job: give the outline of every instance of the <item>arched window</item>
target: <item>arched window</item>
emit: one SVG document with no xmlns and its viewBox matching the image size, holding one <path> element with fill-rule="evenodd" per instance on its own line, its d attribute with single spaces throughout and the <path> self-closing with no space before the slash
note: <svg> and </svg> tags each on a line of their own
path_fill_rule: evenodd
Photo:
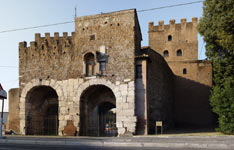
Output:
<svg viewBox="0 0 234 150">
<path fill-rule="evenodd" d="M 172 36 L 170 35 L 168 35 L 168 41 L 172 41 Z"/>
<path fill-rule="evenodd" d="M 94 54 L 90 53 L 88 53 L 84 56 L 85 66 L 85 74 L 87 77 L 95 75 L 94 74 L 94 68 L 95 64 L 94 59 Z"/>
<path fill-rule="evenodd" d="M 178 50 L 177 51 L 177 56 L 182 56 L 182 50 L 180 49 Z"/>
<path fill-rule="evenodd" d="M 187 69 L 185 67 L 183 70 L 183 74 L 187 74 Z"/>
<path fill-rule="evenodd" d="M 168 50 L 165 50 L 163 53 L 164 58 L 165 57 L 169 57 L 169 53 Z"/>
</svg>

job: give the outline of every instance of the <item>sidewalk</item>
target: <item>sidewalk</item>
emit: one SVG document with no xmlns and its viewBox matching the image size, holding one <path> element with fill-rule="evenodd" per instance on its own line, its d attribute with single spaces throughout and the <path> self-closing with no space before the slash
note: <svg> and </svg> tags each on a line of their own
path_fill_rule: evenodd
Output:
<svg viewBox="0 0 234 150">
<path fill-rule="evenodd" d="M 120 137 L 68 137 L 64 137 L 32 136 L 8 136 L 4 139 L 0 139 L 0 143 L 21 144 L 33 144 L 54 145 L 69 145 L 86 146 L 109 147 L 145 147 L 150 148 L 154 147 L 181 148 L 192 148 L 215 149 L 234 149 L 234 136 L 177 136 L 163 135 L 161 136 L 152 136 Z"/>
</svg>

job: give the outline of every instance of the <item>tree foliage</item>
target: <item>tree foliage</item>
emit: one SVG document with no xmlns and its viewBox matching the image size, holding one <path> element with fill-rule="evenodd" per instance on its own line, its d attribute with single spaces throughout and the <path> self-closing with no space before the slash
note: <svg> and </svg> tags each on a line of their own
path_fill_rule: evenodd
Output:
<svg viewBox="0 0 234 150">
<path fill-rule="evenodd" d="M 206 44 L 206 54 L 209 60 L 211 60 L 213 64 L 213 85 L 210 100 L 214 112 L 218 114 L 219 120 L 219 130 L 224 133 L 229 134 L 234 134 L 234 0 L 205 0 L 203 4 L 203 16 L 200 20 L 198 26 L 198 30 L 203 37 Z"/>
</svg>

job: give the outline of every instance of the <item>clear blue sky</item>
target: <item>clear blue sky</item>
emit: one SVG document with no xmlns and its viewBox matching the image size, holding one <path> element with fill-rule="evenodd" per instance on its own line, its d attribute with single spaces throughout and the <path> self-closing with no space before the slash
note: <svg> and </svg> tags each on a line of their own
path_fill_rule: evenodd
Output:
<svg viewBox="0 0 234 150">
<path fill-rule="evenodd" d="M 50 24 L 74 20 L 74 8 L 77 7 L 77 16 L 83 16 L 103 13 L 127 9 L 135 8 L 138 10 L 161 7 L 161 6 L 174 5 L 184 3 L 193 2 L 199 0 L 116 0 L 46 0 L 0 0 L 0 32 L 2 31 L 19 28 Z M 9 89 L 18 87 L 18 43 L 22 41 L 26 41 L 29 42 L 34 40 L 34 33 L 41 33 L 42 36 L 46 32 L 50 32 L 52 36 L 54 32 L 60 32 L 61 36 L 63 32 L 68 32 L 69 36 L 74 30 L 74 23 L 61 25 L 43 28 L 33 29 L 13 32 L 1 33 L 0 34 L 0 82 L 5 90 L 8 91 Z M 192 17 L 196 17 L 200 18 L 202 15 L 202 2 L 190 5 L 170 8 L 161 9 L 139 13 L 138 14 L 143 37 L 142 46 L 148 46 L 148 22 L 154 21 L 156 25 L 159 20 L 164 20 L 167 25 L 170 19 L 175 19 L 178 24 L 181 18 L 187 18 L 187 21 L 191 21 Z M 201 38 L 199 35 L 199 59 L 205 59 L 205 49 Z M 4 111 L 8 111 L 7 100 Z M 1 66 L 16 66 L 14 67 L 1 67 Z"/>
</svg>

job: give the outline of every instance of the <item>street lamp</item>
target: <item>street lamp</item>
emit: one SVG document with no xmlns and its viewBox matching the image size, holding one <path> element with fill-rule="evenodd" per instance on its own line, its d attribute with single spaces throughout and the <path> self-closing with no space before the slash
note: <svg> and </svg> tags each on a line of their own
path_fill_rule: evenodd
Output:
<svg viewBox="0 0 234 150">
<path fill-rule="evenodd" d="M 4 99 L 8 98 L 7 97 L 7 93 L 2 87 L 0 83 L 0 100 L 2 100 L 2 111 L 0 121 L 0 138 L 4 138 L 2 136 L 2 131 L 3 117 L 4 101 Z"/>
</svg>

